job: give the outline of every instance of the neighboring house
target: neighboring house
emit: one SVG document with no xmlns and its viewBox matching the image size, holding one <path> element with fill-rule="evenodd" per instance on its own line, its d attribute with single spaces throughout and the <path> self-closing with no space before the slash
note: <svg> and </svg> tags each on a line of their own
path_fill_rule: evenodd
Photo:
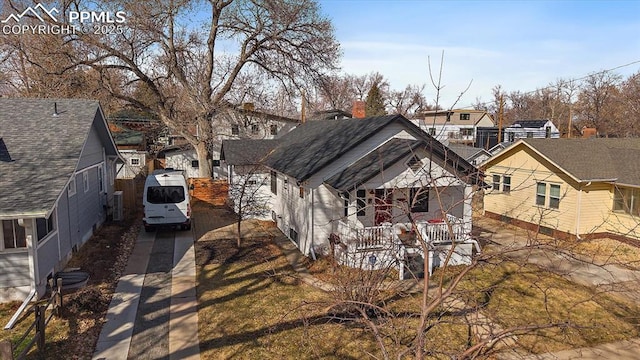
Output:
<svg viewBox="0 0 640 360">
<path fill-rule="evenodd" d="M 469 146 L 461 144 L 447 144 L 448 148 L 452 150 L 474 166 L 476 166 L 487 160 L 487 159 L 493 155 L 488 151 L 484 149 L 476 147 Z"/>
<path fill-rule="evenodd" d="M 115 170 L 115 164 L 119 156 L 98 101 L 89 100 L 53 99 L 12 99 L 0 98 L 0 220 L 1 224 L 0 241 L 0 300 L 29 300 L 34 296 L 41 297 L 45 293 L 47 280 L 64 267 L 74 251 L 87 241 L 112 211 Z"/>
<path fill-rule="evenodd" d="M 146 149 L 146 142 L 144 132 L 129 129 L 121 125 L 109 123 L 109 127 L 111 131 L 114 141 L 119 152 L 124 160 L 124 163 L 119 165 L 116 171 L 116 178 L 121 179 L 127 179 L 134 178 L 140 174 L 146 174 L 146 164 L 148 156 Z"/>
<path fill-rule="evenodd" d="M 255 110 L 251 104 L 245 104 L 241 107 L 235 107 L 221 110 L 212 121 L 214 134 L 211 154 L 212 172 L 211 177 L 216 178 L 226 178 L 228 175 L 225 167 L 221 167 L 220 160 L 220 148 L 223 140 L 230 139 L 273 139 L 284 135 L 296 127 L 300 122 L 296 119 L 275 115 Z M 166 167 L 184 170 L 188 177 L 200 177 L 198 168 L 199 164 L 195 149 L 184 140 L 174 139 L 171 146 L 164 149 L 162 153 L 166 154 Z M 192 133 L 197 134 L 197 128 Z"/>
<path fill-rule="evenodd" d="M 512 143 L 519 139 L 530 138 L 560 138 L 560 133 L 557 127 L 549 120 L 518 120 L 504 129 L 502 135 L 503 141 L 510 142 Z"/>
<path fill-rule="evenodd" d="M 488 216 L 505 220 L 557 237 L 588 237 L 617 235 L 640 239 L 640 170 L 640 139 L 616 139 L 594 138 L 588 139 L 522 139 L 481 165 L 485 171 L 486 180 L 493 188 L 484 195 L 484 208 Z"/>
<path fill-rule="evenodd" d="M 177 170 L 182 170 L 187 178 L 196 178 L 200 177 L 199 170 L 199 161 L 195 150 L 189 145 L 182 146 L 175 146 L 165 149 L 158 154 L 159 157 L 164 155 L 165 163 L 165 168 L 171 168 Z"/>
<path fill-rule="evenodd" d="M 326 110 L 313 112 L 309 118 L 309 120 L 341 120 L 353 118 L 352 114 L 342 110 L 338 109 L 329 109 L 331 110 Z"/>
<path fill-rule="evenodd" d="M 487 127 L 496 126 L 491 115 L 484 111 L 464 109 L 455 109 L 453 110 L 446 110 L 428 111 L 424 112 L 424 119 L 414 120 L 420 128 L 442 142 L 448 141 L 450 143 L 460 143 L 474 145 L 476 139 L 477 127 Z"/>
<path fill-rule="evenodd" d="M 406 244 L 399 240 L 397 233 L 419 231 L 431 243 L 447 242 L 437 255 L 430 251 L 431 265 L 438 264 L 439 254 L 446 253 L 451 247 L 451 241 L 465 249 L 460 262 L 468 261 L 472 244 L 470 240 L 472 184 L 477 181 L 478 173 L 473 166 L 400 115 L 390 115 L 363 119 L 327 120 L 311 121 L 301 125 L 281 138 L 264 144 L 261 153 L 240 157 L 241 149 L 258 149 L 247 142 L 239 143 L 228 140 L 223 143 L 223 158 L 227 164 L 234 167 L 261 164 L 269 171 L 266 187 L 271 194 L 271 218 L 282 232 L 307 256 L 329 252 L 332 244 L 329 239 L 339 240 L 339 258 L 348 265 L 358 265 L 367 256 L 367 266 L 378 267 L 396 261 L 397 256 L 403 258 L 424 256 L 410 239 Z M 444 219 L 448 219 L 455 229 L 454 239 L 449 238 Z M 418 229 L 412 228 L 409 215 L 417 222 Z M 239 177 L 231 176 L 231 181 Z"/>
</svg>

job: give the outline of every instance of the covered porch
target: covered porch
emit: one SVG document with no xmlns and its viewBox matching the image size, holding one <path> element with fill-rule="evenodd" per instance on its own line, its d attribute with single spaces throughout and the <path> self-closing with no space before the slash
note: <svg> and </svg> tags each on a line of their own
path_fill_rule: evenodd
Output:
<svg viewBox="0 0 640 360">
<path fill-rule="evenodd" d="M 385 223 L 375 226 L 360 226 L 342 221 L 337 221 L 337 231 L 332 241 L 338 245 L 337 259 L 344 265 L 352 267 L 373 270 L 394 267 L 398 270 L 399 279 L 403 279 L 414 276 L 423 277 L 424 261 L 428 261 L 428 271 L 430 276 L 434 268 L 440 267 L 470 264 L 473 254 L 481 251 L 478 242 L 471 237 L 471 221 L 466 221 L 453 215 L 446 214 L 442 219 L 421 220 L 415 221 L 413 227 L 406 223 Z"/>
</svg>

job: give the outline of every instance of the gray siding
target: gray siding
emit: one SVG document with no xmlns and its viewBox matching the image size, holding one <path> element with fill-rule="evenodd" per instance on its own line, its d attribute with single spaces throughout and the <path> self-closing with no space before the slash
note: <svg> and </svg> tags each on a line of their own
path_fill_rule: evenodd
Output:
<svg viewBox="0 0 640 360">
<path fill-rule="evenodd" d="M 103 146 L 100 139 L 95 127 L 91 127 L 88 137 L 83 148 L 77 169 L 80 170 L 85 168 L 99 163 L 103 161 Z"/>
<path fill-rule="evenodd" d="M 86 241 L 93 232 L 104 220 L 105 216 L 103 195 L 99 192 L 98 181 L 98 167 L 93 167 L 78 175 L 76 199 L 78 210 L 78 229 L 81 243 Z M 88 173 L 89 185 L 88 191 L 85 192 L 83 179 L 84 177 L 83 173 Z"/>
<path fill-rule="evenodd" d="M 60 198 L 58 205 L 57 212 L 58 216 L 57 221 L 59 242 L 60 244 L 60 253 L 63 258 L 71 253 L 72 239 L 70 233 L 69 201 L 68 193 L 66 189 Z"/>
<path fill-rule="evenodd" d="M 38 279 L 40 279 L 40 284 L 44 284 L 46 280 L 48 274 L 53 270 L 58 270 L 59 265 L 58 242 L 59 236 L 55 234 L 52 238 L 48 239 L 43 243 L 38 244 L 37 256 L 38 268 Z"/>
<path fill-rule="evenodd" d="M 29 260 L 28 252 L 26 251 L 14 252 L 0 252 L 0 267 L 2 270 L 0 273 L 0 284 L 4 287 L 8 287 L 29 286 L 31 283 L 29 267 Z"/>
</svg>

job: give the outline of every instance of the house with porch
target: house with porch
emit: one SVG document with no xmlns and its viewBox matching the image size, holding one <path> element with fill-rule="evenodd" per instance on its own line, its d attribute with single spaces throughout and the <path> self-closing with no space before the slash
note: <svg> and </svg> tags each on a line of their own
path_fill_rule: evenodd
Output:
<svg viewBox="0 0 640 360">
<path fill-rule="evenodd" d="M 491 189 L 485 193 L 484 202 L 485 214 L 490 217 L 507 221 L 532 230 L 559 238 L 620 237 L 640 238 L 640 138 L 591 138 L 587 139 L 522 139 L 491 158 L 481 165 Z"/>
<path fill-rule="evenodd" d="M 475 145 L 478 127 L 489 127 L 496 126 L 493 118 L 489 113 L 480 110 L 466 109 L 454 109 L 452 110 L 437 110 L 424 112 L 424 119 L 413 120 L 418 126 L 441 142 L 456 143 L 468 145 Z"/>
<path fill-rule="evenodd" d="M 553 138 L 555 139 L 560 138 L 560 132 L 556 126 L 550 120 L 546 120 L 518 120 L 504 129 L 502 136 L 503 141 L 513 143 L 519 139 L 530 138 Z"/>
<path fill-rule="evenodd" d="M 449 264 L 469 262 L 474 244 L 470 237 L 472 185 L 479 181 L 479 173 L 471 164 L 399 114 L 361 119 L 323 120 L 306 122 L 264 148 L 266 153 L 254 157 L 252 163 L 263 166 L 268 177 L 265 185 L 271 196 L 269 200 L 270 216 L 277 226 L 306 256 L 332 253 L 345 264 L 352 266 L 379 268 L 398 263 L 401 268 L 416 259 L 430 259 L 432 265 L 442 265 L 447 253 L 453 250 L 454 254 Z M 221 157 L 234 173 L 236 166 L 247 166 L 239 156 L 228 156 L 231 140 L 226 140 L 223 144 Z"/>
<path fill-rule="evenodd" d="M 114 183 L 116 164 L 120 158 L 98 101 L 63 99 L 16 99 L 0 98 L 0 269 L 0 301 L 17 300 L 26 302 L 44 295 L 48 278 L 63 269 L 73 252 L 83 245 L 107 219 L 114 209 Z"/>
</svg>

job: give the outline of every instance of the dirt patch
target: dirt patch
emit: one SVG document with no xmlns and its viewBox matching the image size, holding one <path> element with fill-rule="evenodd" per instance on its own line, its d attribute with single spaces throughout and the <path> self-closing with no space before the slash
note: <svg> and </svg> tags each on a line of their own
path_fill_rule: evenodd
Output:
<svg viewBox="0 0 640 360">
<path fill-rule="evenodd" d="M 256 238 L 243 240 L 239 249 L 237 248 L 236 239 L 225 239 L 206 241 L 200 241 L 195 243 L 196 255 L 196 264 L 200 266 L 211 264 L 223 264 L 233 262 L 257 263 L 269 260 L 281 255 L 281 249 L 270 239 L 265 237 L 263 238 Z"/>
<path fill-rule="evenodd" d="M 47 349 L 45 358 L 52 359 L 90 359 L 92 355 L 102 327 L 107 310 L 119 278 L 125 269 L 139 231 L 141 214 L 138 213 L 127 222 L 106 224 L 99 229 L 94 236 L 75 253 L 67 266 L 78 268 L 89 273 L 90 278 L 86 287 L 74 291 L 64 292 L 63 297 L 63 310 L 61 319 L 54 318 L 53 322 L 47 328 Z"/>
</svg>

